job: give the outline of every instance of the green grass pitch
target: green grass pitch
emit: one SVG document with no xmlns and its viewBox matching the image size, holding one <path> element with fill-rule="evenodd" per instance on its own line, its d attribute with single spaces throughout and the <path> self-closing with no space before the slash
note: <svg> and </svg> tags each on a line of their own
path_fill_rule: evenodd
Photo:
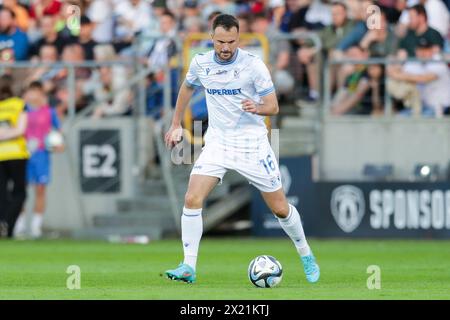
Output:
<svg viewBox="0 0 450 320">
<path fill-rule="evenodd" d="M 146 245 L 60 240 L 24 241 L 0 241 L 0 299 L 205 299 L 209 300 L 224 299 L 395 299 L 450 299 L 450 241 L 338 240 L 309 240 L 321 268 L 321 279 L 317 284 L 311 284 L 306 281 L 300 261 L 289 239 L 219 238 L 204 238 L 201 244 L 197 272 L 197 283 L 191 284 L 170 281 L 161 276 L 162 272 L 177 265 L 182 260 L 182 248 L 179 240 L 154 241 Z M 247 277 L 247 267 L 252 258 L 261 254 L 268 254 L 277 258 L 283 266 L 283 279 L 279 287 L 267 289 L 253 287 Z M 375 264 L 381 268 L 381 290 L 368 290 L 367 285 L 367 267 Z M 70 290 L 65 286 L 69 276 L 66 272 L 68 265 L 78 265 L 81 270 L 81 289 Z"/>
</svg>

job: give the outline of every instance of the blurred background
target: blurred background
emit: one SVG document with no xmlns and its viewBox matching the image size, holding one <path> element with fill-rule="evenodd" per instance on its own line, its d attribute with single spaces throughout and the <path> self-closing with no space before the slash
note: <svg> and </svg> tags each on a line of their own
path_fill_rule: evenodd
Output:
<svg viewBox="0 0 450 320">
<path fill-rule="evenodd" d="M 36 94 L 42 99 L 37 104 L 49 106 L 57 124 L 51 123 L 64 135 L 65 149 L 50 153 L 50 180 L 29 184 L 16 236 L 57 238 L 102 239 L 113 241 L 144 241 L 178 237 L 182 205 L 192 164 L 201 149 L 208 119 L 203 90 L 196 91 L 184 119 L 185 133 L 181 157 L 164 147 L 162 137 L 170 122 L 178 90 L 194 54 L 212 49 L 209 32 L 212 20 L 219 13 L 233 14 L 239 18 L 241 36 L 240 47 L 261 57 L 269 65 L 280 104 L 280 114 L 266 121 L 270 125 L 272 144 L 279 157 L 284 187 L 290 202 L 299 208 L 308 235 L 319 237 L 350 237 L 449 238 L 450 231 L 450 0 L 385 0 L 375 1 L 263 0 L 259 1 L 203 0 L 0 0 L 0 74 L 11 80 L 14 96 L 22 99 L 27 106 L 36 104 Z M 228 172 L 222 185 L 215 189 L 205 205 L 204 228 L 206 235 L 283 236 L 283 231 L 254 188 L 236 173 Z"/>
</svg>

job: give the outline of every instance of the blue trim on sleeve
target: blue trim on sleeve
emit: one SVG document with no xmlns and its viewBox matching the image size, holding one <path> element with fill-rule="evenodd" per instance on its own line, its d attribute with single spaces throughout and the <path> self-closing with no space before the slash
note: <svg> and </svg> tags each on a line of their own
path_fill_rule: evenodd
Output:
<svg viewBox="0 0 450 320">
<path fill-rule="evenodd" d="M 186 79 L 185 81 L 187 86 L 191 88 L 199 88 L 203 86 L 199 85 L 198 85 L 191 82 Z"/>
<path fill-rule="evenodd" d="M 258 93 L 259 96 L 262 97 L 267 95 L 275 91 L 275 88 L 273 86 L 270 88 L 266 89 L 261 92 Z"/>
</svg>

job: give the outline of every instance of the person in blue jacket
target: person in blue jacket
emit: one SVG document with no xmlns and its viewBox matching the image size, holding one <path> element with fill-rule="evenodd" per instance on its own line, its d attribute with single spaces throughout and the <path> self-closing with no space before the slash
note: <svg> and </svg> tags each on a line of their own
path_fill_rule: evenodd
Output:
<svg viewBox="0 0 450 320">
<path fill-rule="evenodd" d="M 29 42 L 26 33 L 19 29 L 16 25 L 16 17 L 14 12 L 10 9 L 5 7 L 1 7 L 0 12 L 0 59 L 2 62 L 27 60 L 28 56 Z"/>
</svg>

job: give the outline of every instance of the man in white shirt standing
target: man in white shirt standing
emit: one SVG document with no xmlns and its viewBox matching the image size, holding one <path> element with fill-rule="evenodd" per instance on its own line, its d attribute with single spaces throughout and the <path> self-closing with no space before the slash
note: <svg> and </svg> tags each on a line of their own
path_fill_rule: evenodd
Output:
<svg viewBox="0 0 450 320">
<path fill-rule="evenodd" d="M 247 178 L 249 182 L 259 189 L 267 205 L 278 219 L 282 228 L 292 240 L 302 261 L 307 280 L 311 282 L 318 282 L 320 274 L 319 267 L 305 237 L 299 213 L 296 208 L 287 202 L 281 183 L 281 179 L 277 161 L 268 140 L 264 117 L 277 114 L 279 110 L 276 95 L 269 71 L 261 59 L 239 48 L 239 22 L 233 15 L 221 14 L 214 19 L 211 32 L 214 50 L 194 56 L 185 80 L 180 89 L 171 126 L 165 137 L 166 145 L 170 147 L 177 144 L 181 139 L 182 129 L 181 125 L 184 109 L 188 103 L 196 86 L 204 87 L 207 102 L 209 126 L 205 135 L 205 145 L 192 170 L 186 194 L 181 222 L 184 260 L 177 268 L 164 272 L 169 279 L 191 283 L 196 281 L 196 265 L 200 240 L 203 232 L 202 211 L 203 202 L 215 186 L 221 181 L 227 170 L 234 170 Z"/>
</svg>

